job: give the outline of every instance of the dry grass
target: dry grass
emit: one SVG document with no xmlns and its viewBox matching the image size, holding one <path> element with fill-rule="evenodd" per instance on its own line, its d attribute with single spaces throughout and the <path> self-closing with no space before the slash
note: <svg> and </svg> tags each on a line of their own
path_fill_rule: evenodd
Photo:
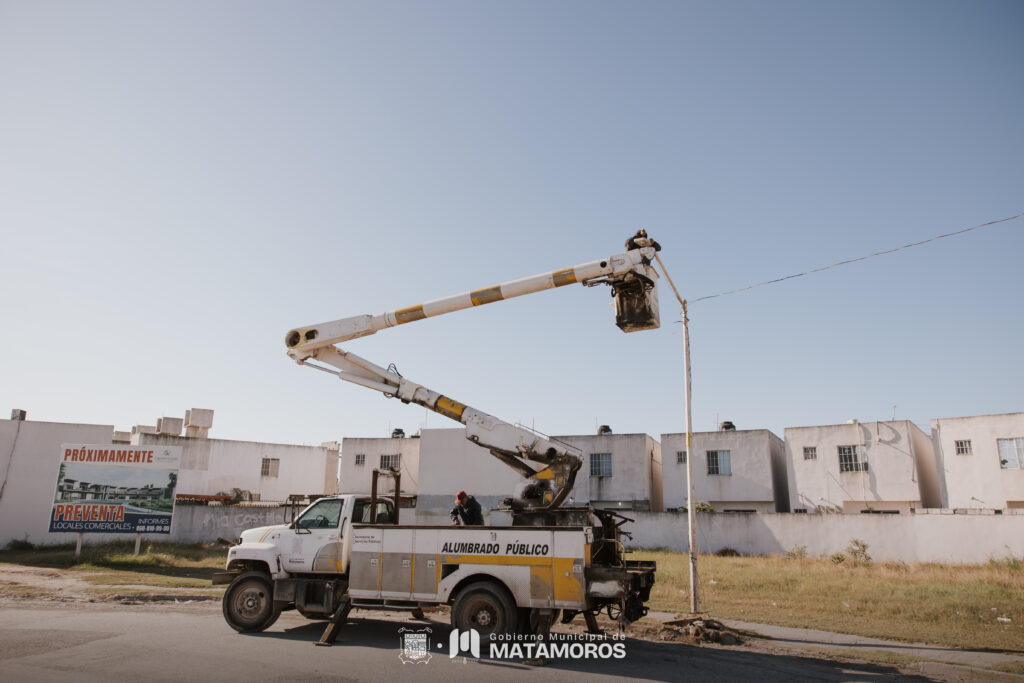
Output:
<svg viewBox="0 0 1024 683">
<path fill-rule="evenodd" d="M 84 546 L 80 557 L 74 557 L 74 545 L 46 546 L 29 549 L 0 551 L 0 562 L 36 567 L 65 569 L 83 572 L 83 579 L 92 583 L 139 585 L 170 587 L 209 587 L 212 573 L 223 568 L 226 555 L 224 548 L 208 548 L 204 546 L 172 543 L 143 543 L 139 556 L 134 556 L 134 542 L 119 541 L 101 545 Z"/>
<path fill-rule="evenodd" d="M 24 584 L 12 581 L 0 580 L 0 597 L 30 598 L 47 597 L 54 595 L 53 593 L 43 588 Z"/>
<path fill-rule="evenodd" d="M 987 667 L 993 670 L 998 671 L 1021 675 L 1024 675 L 1024 663 L 1011 662 L 1007 662 Z"/>
<path fill-rule="evenodd" d="M 701 579 L 701 606 L 715 617 L 839 632 L 911 642 L 924 642 L 973 649 L 1024 651 L 1024 571 L 1010 563 L 993 562 L 982 566 L 961 566 L 926 564 L 832 562 L 828 559 L 768 557 L 720 557 L 702 554 L 697 561 Z M 657 582 L 652 593 L 651 608 L 675 612 L 688 611 L 688 567 L 686 555 L 661 551 L 636 551 L 630 558 L 658 561 Z"/>
<path fill-rule="evenodd" d="M 147 601 L 157 598 L 161 601 L 175 599 L 182 602 L 189 601 L 205 601 L 220 600 L 224 590 L 196 591 L 188 592 L 173 588 L 165 590 L 155 591 L 151 588 L 121 587 L 98 588 L 88 589 L 89 594 L 105 600 L 114 598 L 123 599 L 136 599 Z"/>
<path fill-rule="evenodd" d="M 85 565 L 77 568 L 85 572 L 80 578 L 93 585 L 119 586 L 130 586 L 135 585 L 174 588 L 208 588 L 212 586 L 209 578 L 199 578 L 184 576 L 162 574 L 154 572 L 126 571 L 119 571 Z"/>
</svg>

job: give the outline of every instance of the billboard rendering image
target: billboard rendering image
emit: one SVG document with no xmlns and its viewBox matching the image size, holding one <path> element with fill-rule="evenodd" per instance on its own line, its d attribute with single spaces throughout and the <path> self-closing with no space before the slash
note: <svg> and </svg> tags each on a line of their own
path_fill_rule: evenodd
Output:
<svg viewBox="0 0 1024 683">
<path fill-rule="evenodd" d="M 49 527 L 50 532 L 123 533 L 170 533 L 178 471 L 181 459 L 181 448 L 173 446 L 63 444 Z"/>
</svg>

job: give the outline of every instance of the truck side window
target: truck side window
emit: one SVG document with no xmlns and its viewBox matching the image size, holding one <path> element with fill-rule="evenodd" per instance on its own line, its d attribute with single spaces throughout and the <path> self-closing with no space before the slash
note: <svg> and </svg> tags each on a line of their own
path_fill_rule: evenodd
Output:
<svg viewBox="0 0 1024 683">
<path fill-rule="evenodd" d="M 297 527 L 306 529 L 321 528 L 338 528 L 343 504 L 343 500 L 321 500 L 308 509 L 297 521 Z"/>
<path fill-rule="evenodd" d="M 355 504 L 353 515 L 353 522 L 367 524 L 371 523 L 371 507 L 368 501 L 360 501 Z M 376 524 L 387 524 L 392 522 L 391 505 L 385 501 L 377 501 L 377 513 Z"/>
</svg>

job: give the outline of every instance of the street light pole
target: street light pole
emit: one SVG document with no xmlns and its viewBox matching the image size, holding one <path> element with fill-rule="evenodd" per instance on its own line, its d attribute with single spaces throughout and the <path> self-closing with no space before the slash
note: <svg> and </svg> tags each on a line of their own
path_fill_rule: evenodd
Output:
<svg viewBox="0 0 1024 683">
<path fill-rule="evenodd" d="M 681 307 L 684 338 L 684 359 L 686 427 L 686 457 L 687 491 L 688 544 L 689 558 L 690 608 L 691 614 L 697 614 L 699 610 L 699 586 L 697 568 L 697 534 L 696 527 L 695 492 L 693 474 L 692 441 L 692 410 L 691 391 L 690 346 L 687 303 L 679 293 L 659 256 L 655 254 L 656 258 Z"/>
</svg>

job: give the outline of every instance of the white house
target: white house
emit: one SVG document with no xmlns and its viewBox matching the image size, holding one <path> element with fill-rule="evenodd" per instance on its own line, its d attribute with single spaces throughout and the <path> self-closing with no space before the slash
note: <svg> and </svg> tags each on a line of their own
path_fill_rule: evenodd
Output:
<svg viewBox="0 0 1024 683">
<path fill-rule="evenodd" d="M 421 440 L 420 436 L 406 437 L 401 430 L 396 430 L 391 438 L 343 438 L 341 445 L 341 458 L 339 491 L 343 493 L 368 493 L 372 490 L 372 470 L 399 467 L 401 476 L 400 482 L 402 495 L 418 495 L 420 491 L 419 480 L 419 468 Z M 393 493 L 393 481 L 384 479 L 378 481 L 378 490 L 383 493 Z"/>
<path fill-rule="evenodd" d="M 113 437 L 116 442 L 128 438 L 132 444 L 178 446 L 182 448 L 182 459 L 177 481 L 177 495 L 212 495 L 231 492 L 235 489 L 249 492 L 254 500 L 277 502 L 287 501 L 291 495 L 314 496 L 336 493 L 339 449 L 338 442 L 327 442 L 319 446 L 313 446 L 216 439 L 207 438 L 213 424 L 214 410 L 193 408 L 187 411 L 184 418 L 161 417 L 155 426 L 134 425 L 130 434 L 114 432 Z M 184 427 L 185 436 L 180 436 Z"/>
<path fill-rule="evenodd" d="M 943 473 L 942 507 L 957 509 L 1024 510 L 1024 412 L 1005 414 L 933 419 L 931 425 L 938 463 Z"/>
<path fill-rule="evenodd" d="M 939 478 L 931 437 L 910 421 L 889 421 L 862 423 L 854 420 L 847 424 L 789 428 L 785 428 L 785 444 L 792 512 L 887 513 L 907 513 L 916 508 L 938 508 L 941 503 Z"/>
<path fill-rule="evenodd" d="M 213 495 L 237 489 L 250 492 L 255 500 L 284 502 L 292 495 L 311 496 L 336 493 L 337 487 L 338 448 L 336 441 L 319 446 L 313 446 L 174 436 L 136 432 L 132 437 L 132 444 L 181 446 L 182 459 L 178 477 L 177 494 Z"/>
<path fill-rule="evenodd" d="M 416 516 L 417 523 L 448 523 L 448 512 L 453 508 L 456 492 L 463 490 L 475 497 L 482 507 L 487 522 L 491 508 L 500 507 L 504 499 L 511 497 L 516 487 L 522 480 L 519 474 L 492 456 L 488 450 L 465 439 L 465 428 L 422 429 L 420 441 L 419 491 Z"/>
<path fill-rule="evenodd" d="M 596 507 L 659 512 L 664 510 L 663 497 L 661 444 L 648 434 L 615 434 L 607 431 L 594 435 L 565 435 L 552 438 L 580 449 L 584 460 L 571 495 L 576 504 L 589 504 Z"/>
<path fill-rule="evenodd" d="M 696 501 L 710 504 L 715 512 L 789 512 L 789 499 L 784 442 L 769 430 L 746 430 L 724 429 L 716 432 L 697 432 L 692 434 L 691 448 L 687 451 L 685 434 L 661 434 L 665 507 L 669 509 L 685 508 L 687 503 L 687 458 L 691 456 Z"/>
</svg>

